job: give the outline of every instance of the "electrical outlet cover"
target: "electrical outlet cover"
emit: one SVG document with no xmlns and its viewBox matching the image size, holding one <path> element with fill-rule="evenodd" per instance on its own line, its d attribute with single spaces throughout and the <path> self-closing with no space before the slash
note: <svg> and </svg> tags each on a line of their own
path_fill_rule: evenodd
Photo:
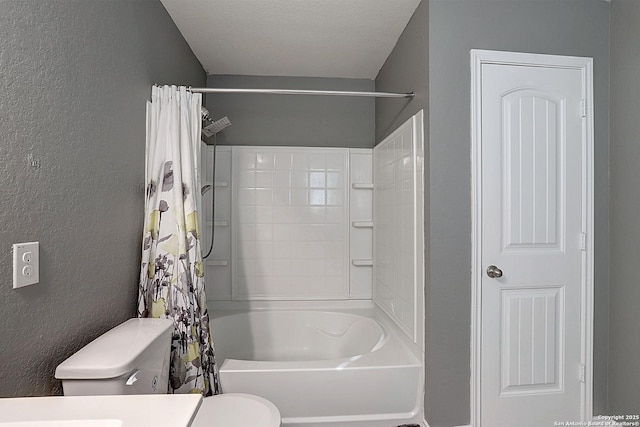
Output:
<svg viewBox="0 0 640 427">
<path fill-rule="evenodd" d="M 38 283 L 39 281 L 39 242 L 27 242 L 27 243 L 13 244 L 13 287 L 14 289 Z"/>
</svg>

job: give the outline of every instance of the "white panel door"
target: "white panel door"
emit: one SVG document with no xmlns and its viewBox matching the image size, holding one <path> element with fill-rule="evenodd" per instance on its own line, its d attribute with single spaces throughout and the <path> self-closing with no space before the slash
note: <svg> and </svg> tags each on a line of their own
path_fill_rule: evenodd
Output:
<svg viewBox="0 0 640 427">
<path fill-rule="evenodd" d="M 581 312 L 583 269 L 584 192 L 585 136 L 583 130 L 583 73 L 578 69 L 484 63 L 481 70 L 481 242 L 481 344 L 480 377 L 481 425 L 485 427 L 552 426 L 554 421 L 581 420 L 581 348 Z M 493 278 L 488 270 L 495 265 Z"/>
</svg>

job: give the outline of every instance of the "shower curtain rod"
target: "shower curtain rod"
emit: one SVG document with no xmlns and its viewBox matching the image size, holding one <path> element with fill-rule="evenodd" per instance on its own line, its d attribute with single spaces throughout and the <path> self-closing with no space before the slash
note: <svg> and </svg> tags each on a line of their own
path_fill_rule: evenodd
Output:
<svg viewBox="0 0 640 427">
<path fill-rule="evenodd" d="M 224 93 L 269 94 L 294 95 L 314 95 L 337 96 L 368 97 L 399 98 L 412 98 L 416 95 L 413 92 L 409 93 L 372 92 L 344 91 L 309 90 L 274 89 L 250 89 L 228 88 L 195 88 L 189 87 L 190 92 L 205 93 Z"/>
</svg>

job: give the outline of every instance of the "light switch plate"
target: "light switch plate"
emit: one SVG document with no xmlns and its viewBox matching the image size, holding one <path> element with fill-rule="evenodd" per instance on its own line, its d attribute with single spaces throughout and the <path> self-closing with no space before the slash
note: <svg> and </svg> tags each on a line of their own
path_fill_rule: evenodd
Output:
<svg viewBox="0 0 640 427">
<path fill-rule="evenodd" d="M 38 283 L 39 281 L 39 242 L 30 242 L 26 243 L 13 244 L 13 287 L 14 289 Z"/>
</svg>

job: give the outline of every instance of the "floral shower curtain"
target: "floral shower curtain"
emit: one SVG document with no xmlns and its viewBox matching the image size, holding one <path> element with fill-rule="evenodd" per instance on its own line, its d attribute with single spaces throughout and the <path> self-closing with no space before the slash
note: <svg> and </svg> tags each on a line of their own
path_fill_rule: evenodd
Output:
<svg viewBox="0 0 640 427">
<path fill-rule="evenodd" d="M 166 86 L 162 87 L 153 86 L 152 91 L 152 101 L 147 103 L 146 185 L 147 184 L 141 271 L 139 286 L 138 317 L 172 318 L 175 326 L 172 338 L 169 393 L 186 393 L 199 392 L 205 395 L 218 394 L 220 391 L 206 303 L 204 276 L 197 204 L 197 193 L 200 189 L 196 171 L 199 163 L 201 120 L 201 94 L 187 92 L 185 87 Z"/>
</svg>

